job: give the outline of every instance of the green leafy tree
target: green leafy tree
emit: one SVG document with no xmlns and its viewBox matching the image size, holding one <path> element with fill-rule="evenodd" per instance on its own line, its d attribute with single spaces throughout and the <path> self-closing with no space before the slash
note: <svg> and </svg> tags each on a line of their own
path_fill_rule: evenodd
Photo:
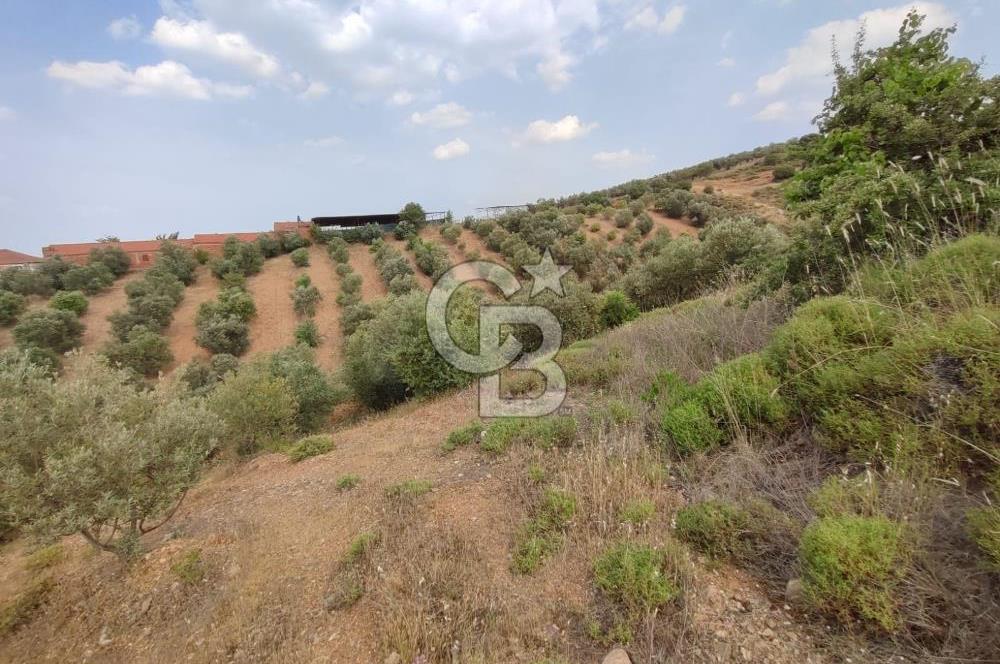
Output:
<svg viewBox="0 0 1000 664">
<path fill-rule="evenodd" d="M 0 290 L 0 326 L 7 326 L 13 324 L 17 319 L 26 309 L 26 301 L 23 295 L 4 290 Z"/>
<path fill-rule="evenodd" d="M 260 361 L 244 365 L 236 372 L 227 374 L 210 395 L 208 403 L 209 407 L 225 424 L 225 440 L 228 447 L 240 455 L 250 455 L 260 450 L 264 445 L 281 441 L 294 435 L 298 405 L 291 387 L 285 378 L 274 376 Z"/>
<path fill-rule="evenodd" d="M 84 327 L 74 312 L 52 309 L 45 309 L 26 313 L 13 329 L 13 336 L 19 347 L 24 348 L 34 346 L 49 349 L 57 353 L 64 353 L 79 346 L 81 342 Z"/>
<path fill-rule="evenodd" d="M 54 309 L 70 311 L 79 316 L 83 315 L 88 309 L 89 303 L 85 295 L 79 291 L 59 291 L 49 300 L 49 306 Z"/>
<path fill-rule="evenodd" d="M 120 246 L 113 244 L 109 244 L 91 250 L 89 257 L 89 263 L 100 263 L 107 267 L 116 278 L 125 274 L 131 269 L 131 259 L 128 254 Z"/>
<path fill-rule="evenodd" d="M 136 389 L 128 372 L 113 369 L 96 359 L 85 358 L 81 370 L 58 382 L 25 359 L 0 367 L 0 443 L 0 499 L 18 526 L 51 538 L 78 532 L 94 546 L 128 558 L 138 552 L 141 536 L 167 521 L 198 476 L 204 460 L 214 448 L 222 426 L 199 398 L 184 398 L 184 390 L 175 381 L 163 381 L 152 389 Z"/>
</svg>

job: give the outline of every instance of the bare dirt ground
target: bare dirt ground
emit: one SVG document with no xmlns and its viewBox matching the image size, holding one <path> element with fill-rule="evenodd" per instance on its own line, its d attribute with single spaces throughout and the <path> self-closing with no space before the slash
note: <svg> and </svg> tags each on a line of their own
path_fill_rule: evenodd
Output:
<svg viewBox="0 0 1000 664">
<path fill-rule="evenodd" d="M 654 233 L 658 229 L 663 228 L 669 231 L 673 237 L 677 237 L 682 234 L 694 237 L 698 237 L 698 229 L 686 221 L 679 219 L 671 218 L 653 210 L 647 210 L 654 223 L 654 229 L 650 234 Z"/>
<path fill-rule="evenodd" d="M 707 184 L 713 186 L 715 194 L 732 197 L 752 205 L 761 216 L 779 225 L 788 223 L 788 216 L 781 204 L 781 197 L 778 184 L 774 182 L 773 171 L 761 165 L 759 161 L 753 161 L 715 174 L 705 179 L 693 181 L 692 191 L 701 192 Z"/>
<path fill-rule="evenodd" d="M 286 254 L 265 261 L 261 272 L 247 280 L 247 288 L 254 300 L 257 310 L 257 316 L 250 321 L 250 345 L 248 357 L 277 350 L 287 346 L 294 341 L 294 330 L 298 322 L 290 296 L 296 277 L 309 268 L 297 268 L 292 264 L 290 255 Z"/>
<path fill-rule="evenodd" d="M 107 319 L 109 315 L 126 306 L 127 298 L 124 288 L 129 283 L 142 277 L 144 271 L 134 270 L 116 281 L 110 288 L 103 292 L 88 298 L 90 303 L 88 309 L 80 318 L 81 322 L 85 325 L 85 329 L 80 350 L 85 353 L 93 352 L 99 350 L 104 343 L 109 340 L 111 327 Z"/>
<path fill-rule="evenodd" d="M 624 243 L 624 235 L 631 228 L 619 229 L 615 226 L 613 219 L 605 219 L 597 215 L 597 217 L 587 217 L 581 230 L 588 238 L 600 237 L 606 240 L 609 246 L 617 246 Z M 640 245 L 649 239 L 660 229 L 666 229 L 674 238 L 682 234 L 697 237 L 698 229 L 694 227 L 684 220 L 671 218 L 653 210 L 646 210 L 653 221 L 653 230 L 640 241 Z M 608 236 L 611 231 L 615 232 L 615 240 L 607 240 Z M 596 223 L 600 227 L 596 233 L 590 229 Z"/>
<path fill-rule="evenodd" d="M 505 636 L 504 650 L 513 653 L 505 662 L 538 662 L 547 651 L 573 654 L 567 661 L 598 663 L 605 652 L 582 634 L 592 590 L 589 568 L 594 551 L 573 539 L 533 576 L 517 576 L 510 573 L 510 544 L 524 511 L 511 494 L 512 478 L 503 461 L 464 448 L 444 457 L 439 450 L 444 433 L 475 417 L 475 392 L 471 388 L 427 403 L 411 403 L 335 432 L 336 450 L 293 466 L 281 455 L 266 455 L 240 465 L 218 464 L 191 494 L 169 526 L 146 537 L 147 555 L 127 569 L 109 554 L 95 554 L 76 536 L 64 539 L 65 558 L 44 572 L 57 586 L 31 622 L 0 640 L 0 662 L 96 662 L 111 664 L 139 662 L 314 662 L 354 664 L 387 661 L 386 630 L 397 622 L 419 630 L 422 618 L 408 614 L 409 601 L 420 603 L 424 573 L 408 577 L 402 567 L 377 570 L 381 584 L 401 576 L 412 584 L 397 589 L 406 599 L 398 607 L 380 604 L 368 593 L 350 609 L 326 610 L 325 601 L 333 574 L 353 538 L 392 515 L 383 493 L 388 485 L 408 479 L 430 480 L 435 488 L 406 520 L 425 537 L 423 546 L 459 532 L 475 552 L 454 581 L 464 588 L 474 585 L 483 596 L 455 596 L 455 602 L 479 601 L 502 618 L 487 628 Z M 696 643 L 697 662 L 768 662 L 785 664 L 826 661 L 784 606 L 772 603 L 751 581 L 726 568 L 700 574 L 690 599 L 694 616 L 687 642 Z M 24 540 L 0 548 L 0 603 L 27 583 Z M 199 550 L 205 578 L 186 583 L 171 569 L 186 553 Z M 359 475 L 362 484 L 350 491 L 337 491 L 336 479 L 348 473 Z M 429 606 L 428 621 L 450 612 L 448 604 Z M 417 546 L 408 540 L 386 543 L 396 548 Z M 426 565 L 436 564 L 416 549 Z"/>
<path fill-rule="evenodd" d="M 174 314 L 171 324 L 165 333 L 174 357 L 174 362 L 164 373 L 184 364 L 197 357 L 208 358 L 210 354 L 195 343 L 196 330 L 195 325 L 196 314 L 200 305 L 215 298 L 219 290 L 219 283 L 205 267 L 200 267 L 197 272 L 196 281 L 185 289 L 183 299 Z"/>
<path fill-rule="evenodd" d="M 361 244 L 349 244 L 349 264 L 358 275 L 362 277 L 361 296 L 363 302 L 370 302 L 386 295 L 388 291 L 379 274 L 368 246 Z"/>
<path fill-rule="evenodd" d="M 321 293 L 323 298 L 317 308 L 315 320 L 322 336 L 321 344 L 315 349 L 317 363 L 326 370 L 332 370 L 340 364 L 342 340 L 340 325 L 340 309 L 335 300 L 339 291 L 339 279 L 334 266 L 323 246 L 313 244 L 309 249 L 310 263 L 308 271 L 313 283 Z"/>
</svg>

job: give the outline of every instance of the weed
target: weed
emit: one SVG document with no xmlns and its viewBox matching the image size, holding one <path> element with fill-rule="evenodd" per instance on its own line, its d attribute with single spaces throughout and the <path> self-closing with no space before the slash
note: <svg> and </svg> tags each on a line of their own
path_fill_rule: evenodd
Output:
<svg viewBox="0 0 1000 664">
<path fill-rule="evenodd" d="M 289 459 L 292 463 L 297 463 L 311 457 L 331 452 L 335 447 L 332 436 L 325 434 L 315 434 L 301 439 L 289 447 L 286 452 Z"/>
<path fill-rule="evenodd" d="M 593 570 L 596 585 L 612 600 L 622 607 L 631 617 L 638 617 L 680 597 L 680 586 L 675 578 L 675 571 L 668 569 L 670 558 L 664 550 L 637 543 L 623 541 L 606 550 L 595 562 Z"/>
<path fill-rule="evenodd" d="M 41 548 L 31 554 L 25 561 L 25 569 L 29 571 L 35 572 L 46 569 L 55 565 L 62 561 L 65 556 L 65 552 L 61 544 L 56 543 L 51 545 Z"/>
<path fill-rule="evenodd" d="M 542 418 L 504 418 L 496 420 L 489 425 L 482 436 L 481 449 L 498 455 L 514 444 L 531 444 L 547 450 L 556 447 L 567 447 L 575 441 L 577 430 L 577 420 L 571 416 L 551 416 Z"/>
<path fill-rule="evenodd" d="M 622 522 L 638 526 L 648 523 L 654 516 L 656 508 L 655 504 L 652 500 L 644 499 L 636 499 L 628 502 L 619 510 L 619 518 Z"/>
<path fill-rule="evenodd" d="M 677 536 L 701 552 L 713 559 L 737 559 L 746 554 L 748 545 L 745 539 L 749 526 L 749 515 L 738 506 L 715 500 L 688 505 L 679 510 L 675 518 Z"/>
<path fill-rule="evenodd" d="M 53 589 L 55 584 L 49 578 L 43 578 L 32 583 L 29 587 L 0 609 L 0 635 L 8 634 L 31 621 L 34 615 L 41 607 L 49 594 Z"/>
<path fill-rule="evenodd" d="M 477 421 L 466 425 L 451 432 L 442 446 L 443 452 L 451 452 L 459 447 L 468 445 L 478 441 L 485 428 L 483 424 Z"/>
<path fill-rule="evenodd" d="M 561 548 L 565 532 L 568 528 L 576 512 L 577 504 L 575 496 L 567 492 L 556 489 L 547 489 L 544 494 L 541 502 L 532 518 L 523 525 L 516 536 L 512 563 L 515 571 L 522 574 L 530 574 L 540 567 L 543 561 Z"/>
<path fill-rule="evenodd" d="M 205 571 L 200 549 L 196 548 L 188 551 L 181 556 L 171 567 L 171 571 L 175 573 L 185 584 L 191 585 L 195 585 L 201 582 L 205 575 Z"/>
<path fill-rule="evenodd" d="M 357 487 L 362 481 L 358 475 L 352 474 L 347 474 L 338 478 L 335 486 L 340 491 L 346 491 Z"/>
<path fill-rule="evenodd" d="M 386 488 L 386 496 L 391 500 L 401 502 L 417 498 L 431 491 L 433 483 L 427 480 L 420 480 L 414 479 L 391 485 Z"/>
</svg>

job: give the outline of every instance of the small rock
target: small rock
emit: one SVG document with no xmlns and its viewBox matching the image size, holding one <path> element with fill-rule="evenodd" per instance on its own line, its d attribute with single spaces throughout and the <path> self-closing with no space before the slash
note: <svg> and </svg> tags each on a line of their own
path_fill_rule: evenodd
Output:
<svg viewBox="0 0 1000 664">
<path fill-rule="evenodd" d="M 803 601 L 803 589 L 801 580 L 797 578 L 788 581 L 786 585 L 785 597 L 788 604 L 793 606 L 799 604 Z"/>
<path fill-rule="evenodd" d="M 384 664 L 402 664 L 402 659 L 401 655 L 397 652 L 393 652 L 384 660 Z"/>
<path fill-rule="evenodd" d="M 98 645 L 103 647 L 111 644 L 112 640 L 107 633 L 108 629 L 105 625 L 101 630 L 98 640 Z"/>
<path fill-rule="evenodd" d="M 617 648 L 608 653 L 608 655 L 603 660 L 602 664 L 633 664 L 627 652 L 621 648 Z"/>
<path fill-rule="evenodd" d="M 152 602 L 152 596 L 148 596 L 142 603 L 140 607 L 140 614 L 143 615 L 147 613 L 150 610 Z"/>
</svg>

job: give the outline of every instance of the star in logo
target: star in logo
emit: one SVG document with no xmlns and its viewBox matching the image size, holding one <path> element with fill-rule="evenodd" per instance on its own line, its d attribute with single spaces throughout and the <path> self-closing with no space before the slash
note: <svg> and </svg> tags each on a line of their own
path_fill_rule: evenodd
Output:
<svg viewBox="0 0 1000 664">
<path fill-rule="evenodd" d="M 533 277 L 533 282 L 530 297 L 534 297 L 547 289 L 561 297 L 565 295 L 561 279 L 571 268 L 571 266 L 557 265 L 547 248 L 542 259 L 537 265 L 526 265 L 522 268 Z"/>
</svg>

